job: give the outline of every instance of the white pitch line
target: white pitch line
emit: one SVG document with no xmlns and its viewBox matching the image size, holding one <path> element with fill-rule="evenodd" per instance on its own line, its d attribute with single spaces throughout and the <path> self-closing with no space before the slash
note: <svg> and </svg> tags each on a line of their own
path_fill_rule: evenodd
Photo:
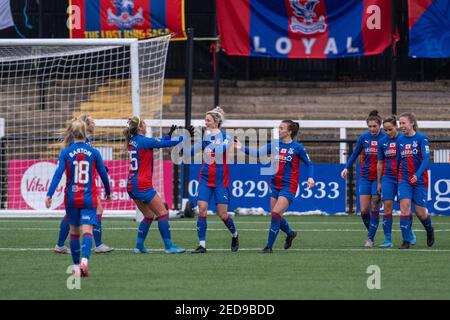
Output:
<svg viewBox="0 0 450 320">
<path fill-rule="evenodd" d="M 309 224 L 316 225 L 361 225 L 362 227 L 363 223 L 361 222 L 328 222 L 298 221 L 289 221 L 289 225 L 303 225 Z M 5 222 L 8 223 L 24 222 L 29 223 L 53 223 L 57 224 L 60 221 L 44 221 L 16 220 L 4 220 L 0 219 L 0 225 Z M 270 224 L 270 218 L 265 221 L 243 221 L 235 220 L 236 224 Z M 177 224 L 186 223 L 191 224 L 195 224 L 197 220 L 180 220 L 170 219 L 170 223 Z M 133 222 L 131 221 L 110 221 L 106 220 L 108 224 L 123 223 Z M 219 224 L 223 225 L 223 221 L 212 221 L 209 219 L 207 219 L 208 224 Z M 450 225 L 450 222 L 432 222 L 433 225 Z M 380 217 L 380 223 L 383 221 Z"/>
<path fill-rule="evenodd" d="M 362 232 L 366 229 L 303 229 L 301 228 L 297 230 L 301 233 L 302 232 Z M 32 227 L 16 228 L 8 228 L 0 227 L 0 231 L 56 231 L 60 228 L 36 228 Z M 102 230 L 123 231 L 137 231 L 136 227 L 114 227 L 110 228 L 102 228 Z M 238 228 L 238 231 L 259 232 L 266 232 L 270 229 L 254 229 Z M 171 230 L 176 231 L 196 231 L 196 227 L 190 228 L 175 228 L 171 227 Z M 207 231 L 228 231 L 224 228 L 218 228 L 220 229 L 212 228 L 208 228 Z M 450 232 L 450 229 L 435 229 L 434 232 Z M 425 230 L 421 229 L 413 229 L 414 232 L 425 232 Z M 394 232 L 399 232 L 402 230 L 391 230 Z"/>
<path fill-rule="evenodd" d="M 302 252 L 378 252 L 444 252 L 450 252 L 450 249 L 411 249 L 401 250 L 393 248 L 390 249 L 372 248 L 310 248 L 290 248 L 289 251 Z M 0 248 L 0 252 L 3 251 L 23 252 L 34 251 L 53 251 L 53 248 Z M 208 248 L 208 251 L 213 251 L 221 252 L 230 251 L 230 248 Z M 261 248 L 240 248 L 239 251 L 254 251 L 258 252 L 261 251 Z M 114 248 L 114 251 L 129 251 L 130 253 L 134 250 L 131 248 Z M 156 252 L 163 252 L 165 249 L 154 249 L 150 248 L 151 251 Z M 279 249 L 275 249 L 274 253 L 279 252 L 286 252 L 285 250 Z M 187 252 L 194 250 L 194 248 L 186 248 Z M 113 252 L 108 254 L 114 254 Z"/>
</svg>

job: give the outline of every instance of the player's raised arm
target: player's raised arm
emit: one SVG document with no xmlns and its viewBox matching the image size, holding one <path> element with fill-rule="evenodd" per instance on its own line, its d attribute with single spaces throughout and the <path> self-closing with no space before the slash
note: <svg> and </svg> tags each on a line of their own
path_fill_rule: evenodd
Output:
<svg viewBox="0 0 450 320">
<path fill-rule="evenodd" d="M 247 154 L 253 157 L 257 157 L 269 155 L 272 153 L 272 144 L 268 144 L 258 149 L 252 149 L 248 147 L 244 147 L 240 141 L 236 139 L 235 138 L 236 147 L 237 145 L 238 149 Z"/>
</svg>

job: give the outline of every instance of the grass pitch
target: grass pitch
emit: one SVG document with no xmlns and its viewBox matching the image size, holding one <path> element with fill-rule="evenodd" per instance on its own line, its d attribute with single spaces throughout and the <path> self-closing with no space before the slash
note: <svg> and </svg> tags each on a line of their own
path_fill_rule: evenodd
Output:
<svg viewBox="0 0 450 320">
<path fill-rule="evenodd" d="M 103 238 L 105 243 L 116 248 L 113 253 L 100 255 L 93 253 L 90 262 L 91 277 L 81 279 L 81 290 L 69 290 L 66 285 L 67 277 L 66 270 L 71 264 L 70 256 L 52 253 L 57 238 L 59 219 L 0 219 L 0 299 L 178 299 L 183 300 L 238 299 L 267 299 L 286 300 L 311 299 L 450 299 L 450 217 L 432 217 L 436 238 L 435 245 L 431 248 L 426 247 L 426 234 L 419 221 L 415 218 L 414 225 L 418 243 L 409 250 L 397 250 L 402 240 L 399 228 L 399 217 L 394 217 L 393 239 L 395 245 L 394 249 L 363 248 L 367 234 L 359 216 L 286 216 L 292 228 L 299 231 L 299 236 L 294 240 L 292 248 L 286 251 L 282 248 L 285 236 L 281 230 L 272 254 L 257 253 L 265 244 L 271 217 L 237 216 L 235 220 L 239 232 L 241 249 L 236 254 L 230 251 L 230 234 L 218 217 L 210 216 L 208 220 L 207 242 L 208 254 L 194 255 L 189 252 L 197 246 L 196 219 L 171 219 L 172 237 L 176 245 L 188 248 L 188 252 L 178 255 L 167 255 L 162 250 L 162 242 L 155 222 L 152 226 L 145 245 L 154 251 L 148 255 L 132 253 L 136 235 L 137 223 L 128 219 L 103 219 Z M 381 289 L 368 289 L 367 284 L 370 275 L 367 270 L 370 265 L 379 266 L 381 273 Z M 376 238 L 376 245 L 384 239 L 381 223 Z"/>
</svg>

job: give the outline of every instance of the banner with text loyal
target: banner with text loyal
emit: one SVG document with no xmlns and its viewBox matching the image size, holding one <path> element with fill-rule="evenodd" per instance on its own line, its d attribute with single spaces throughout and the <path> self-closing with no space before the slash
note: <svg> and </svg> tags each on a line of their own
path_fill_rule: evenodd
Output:
<svg viewBox="0 0 450 320">
<path fill-rule="evenodd" d="M 217 0 L 218 25 L 222 45 L 228 55 L 264 57 L 295 58 L 335 58 L 381 54 L 391 43 L 392 24 L 391 19 L 391 1 L 381 0 L 236 0 Z"/>
<path fill-rule="evenodd" d="M 170 33 L 175 33 L 171 40 L 182 40 L 186 39 L 184 13 L 184 0 L 70 0 L 69 18 L 70 24 L 69 26 L 71 38 L 134 38 L 143 39 Z"/>
<path fill-rule="evenodd" d="M 409 56 L 415 57 L 432 58 L 443 58 L 450 57 L 450 1 L 446 0 L 409 0 Z"/>
</svg>

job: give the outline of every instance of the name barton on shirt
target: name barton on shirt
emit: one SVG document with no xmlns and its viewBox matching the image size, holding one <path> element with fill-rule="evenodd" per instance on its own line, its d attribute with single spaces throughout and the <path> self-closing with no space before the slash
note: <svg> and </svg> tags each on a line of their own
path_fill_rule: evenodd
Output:
<svg viewBox="0 0 450 320">
<path fill-rule="evenodd" d="M 73 158 L 77 155 L 80 154 L 87 154 L 85 155 L 91 156 L 92 154 L 92 152 L 83 148 L 78 148 L 69 153 L 69 155 L 72 159 Z"/>
</svg>

